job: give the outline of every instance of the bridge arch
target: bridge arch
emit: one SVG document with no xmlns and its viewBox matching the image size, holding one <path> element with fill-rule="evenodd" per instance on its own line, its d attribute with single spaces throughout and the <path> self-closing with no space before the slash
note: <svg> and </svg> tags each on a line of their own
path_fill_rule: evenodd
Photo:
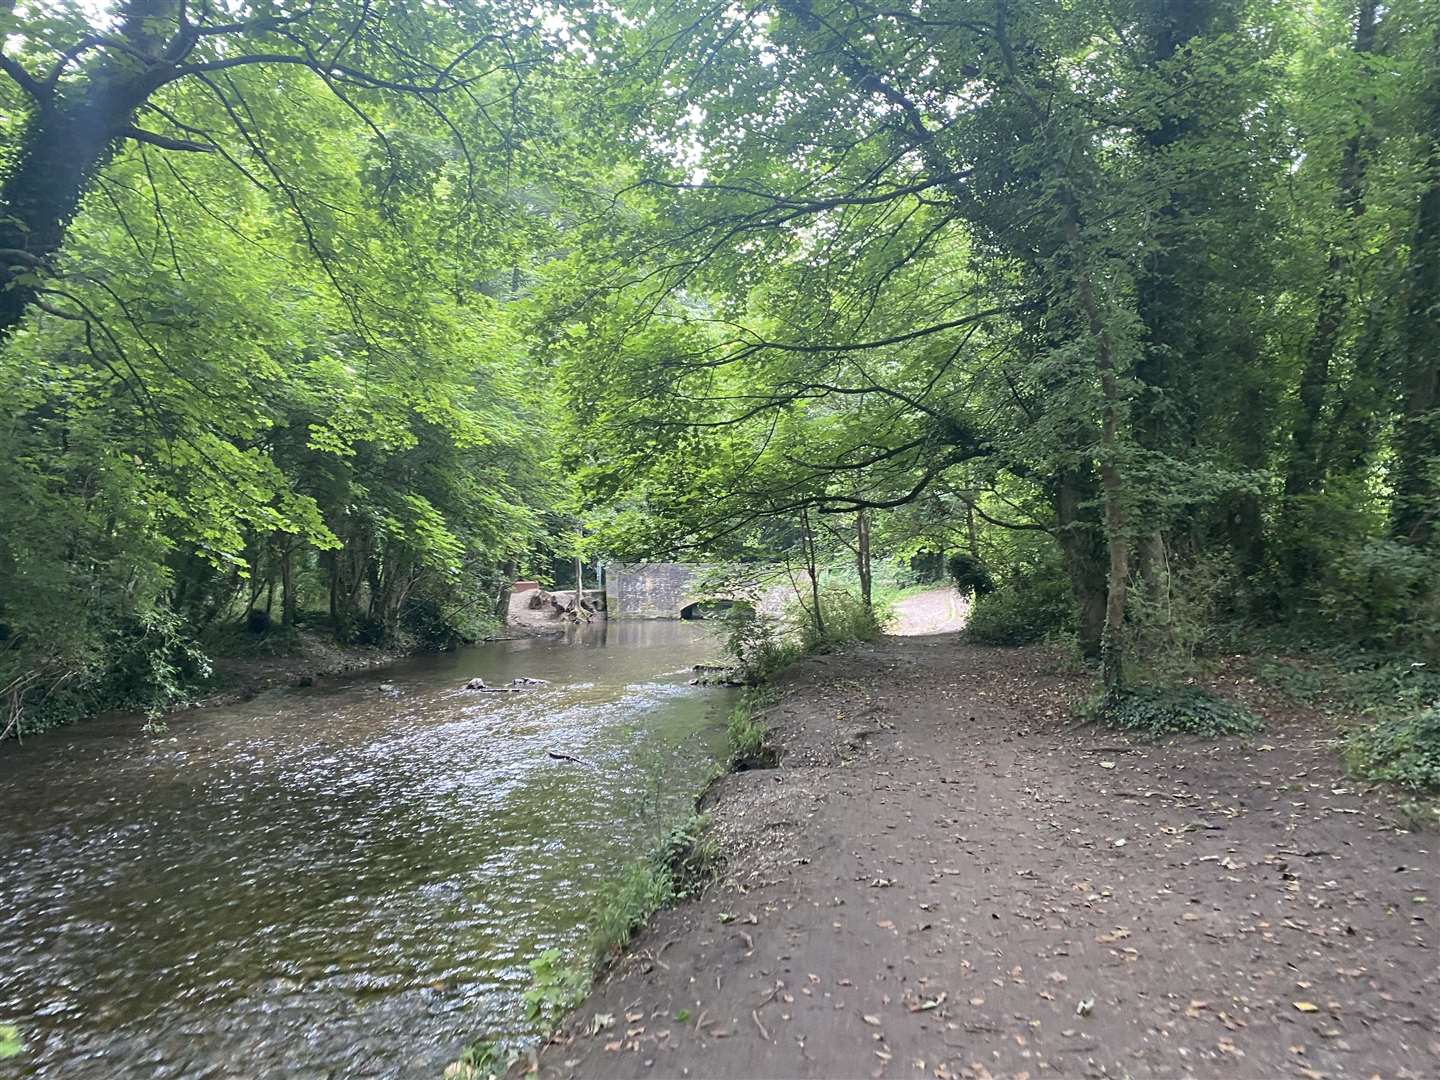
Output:
<svg viewBox="0 0 1440 1080">
<path fill-rule="evenodd" d="M 785 591 L 775 585 L 763 590 L 754 598 L 737 594 L 733 599 L 700 593 L 701 582 L 713 577 L 713 571 L 723 568 L 710 564 L 639 563 L 607 565 L 605 575 L 607 616 L 616 619 L 700 619 L 722 617 L 721 604 L 751 603 L 756 609 L 777 615 L 783 607 Z"/>
<path fill-rule="evenodd" d="M 712 597 L 682 598 L 677 613 L 678 618 L 689 621 L 706 620 L 726 617 L 733 608 L 754 608 L 749 601 L 726 598 Z"/>
</svg>

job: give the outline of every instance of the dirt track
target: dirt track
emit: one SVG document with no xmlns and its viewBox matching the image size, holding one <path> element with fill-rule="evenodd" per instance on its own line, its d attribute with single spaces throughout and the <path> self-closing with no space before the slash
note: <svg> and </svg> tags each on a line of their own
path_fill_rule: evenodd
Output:
<svg viewBox="0 0 1440 1080">
<path fill-rule="evenodd" d="M 772 715 L 783 766 L 728 776 L 712 795 L 713 822 L 730 861 L 701 899 L 661 914 L 540 1059 L 544 1077 L 959 1077 L 1014 1076 L 1398 1078 L 1440 1076 L 1436 835 L 1403 833 L 1386 797 L 1361 793 L 1340 772 L 1322 720 L 1271 709 L 1266 732 L 1246 740 L 1152 744 L 1073 725 L 1065 703 L 1086 688 L 1042 651 L 979 648 L 941 636 L 898 639 L 800 663 L 782 681 L 783 698 Z"/>
<path fill-rule="evenodd" d="M 898 636 L 914 636 L 947 633 L 963 629 L 968 613 L 969 599 L 953 587 L 940 587 L 905 597 L 895 603 L 895 625 L 890 632 Z"/>
</svg>

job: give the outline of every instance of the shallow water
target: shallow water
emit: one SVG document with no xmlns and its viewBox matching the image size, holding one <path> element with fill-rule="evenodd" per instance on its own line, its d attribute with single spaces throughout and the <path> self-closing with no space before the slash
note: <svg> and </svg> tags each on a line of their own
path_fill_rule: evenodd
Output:
<svg viewBox="0 0 1440 1080">
<path fill-rule="evenodd" d="M 616 869 L 651 845 L 661 824 L 684 812 L 723 744 L 727 692 L 688 686 L 689 666 L 720 651 L 696 623 L 621 623 L 571 638 L 500 642 L 415 661 L 311 690 L 273 692 L 242 704 L 172 717 L 166 735 L 145 737 L 135 719 L 101 720 L 0 749 L 0 1023 L 20 1026 L 27 1052 L 0 1065 L 0 1075 L 76 1078 L 435 1077 L 470 1039 L 520 1031 L 528 961 L 547 946 L 583 947 L 583 917 Z M 551 680 L 550 685 L 518 694 L 482 695 L 460 689 L 475 674 L 495 686 L 521 675 Z M 550 749 L 580 757 L 584 765 L 550 759 Z"/>
</svg>

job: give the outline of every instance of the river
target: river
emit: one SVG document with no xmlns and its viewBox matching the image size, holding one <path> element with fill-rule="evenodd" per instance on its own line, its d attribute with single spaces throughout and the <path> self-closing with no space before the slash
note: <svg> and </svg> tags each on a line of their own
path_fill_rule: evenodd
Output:
<svg viewBox="0 0 1440 1080">
<path fill-rule="evenodd" d="M 689 686 L 690 666 L 720 651 L 701 624 L 621 622 L 561 638 L 499 642 L 416 660 L 312 689 L 271 692 L 243 704 L 180 714 L 161 735 L 144 735 L 134 718 L 97 720 L 0 749 L 0 1022 L 21 1028 L 26 1053 L 0 1064 L 0 1076 L 70 1079 L 433 1077 L 474 1037 L 521 1033 L 528 960 L 547 947 L 584 948 L 584 918 L 618 867 L 650 847 L 661 825 L 684 813 L 723 746 L 727 692 Z M 551 681 L 520 694 L 480 695 L 460 688 L 477 674 L 494 686 L 523 675 Z M 583 765 L 551 759 L 551 749 L 581 758 Z"/>
</svg>

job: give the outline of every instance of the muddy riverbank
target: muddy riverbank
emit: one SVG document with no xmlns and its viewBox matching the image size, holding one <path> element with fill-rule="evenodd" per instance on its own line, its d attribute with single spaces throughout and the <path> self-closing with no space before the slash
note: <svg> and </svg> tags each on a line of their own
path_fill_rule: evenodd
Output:
<svg viewBox="0 0 1440 1080">
<path fill-rule="evenodd" d="M 1073 724 L 1069 703 L 1089 687 L 1043 650 L 982 648 L 946 635 L 897 639 L 800 662 L 783 676 L 770 714 L 781 767 L 729 775 L 708 799 L 725 869 L 701 898 L 660 914 L 540 1057 L 542 1077 L 1019 1077 L 1064 1076 L 1430 1077 L 1440 1072 L 1436 835 L 1408 832 L 1388 797 L 1361 790 L 1340 771 L 1329 721 L 1255 699 L 1254 687 L 1229 686 L 1267 717 L 1267 730 L 1247 739 L 1153 743 Z"/>
</svg>

